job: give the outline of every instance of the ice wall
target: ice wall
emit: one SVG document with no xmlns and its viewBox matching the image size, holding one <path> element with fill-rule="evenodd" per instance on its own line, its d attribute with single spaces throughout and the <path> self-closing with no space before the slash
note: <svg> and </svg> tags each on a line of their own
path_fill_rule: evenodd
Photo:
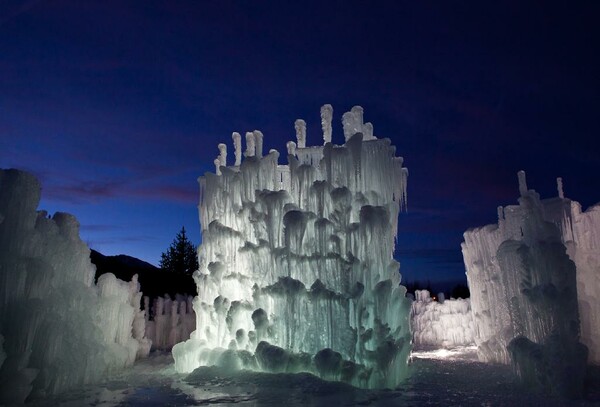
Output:
<svg viewBox="0 0 600 407">
<path fill-rule="evenodd" d="M 58 212 L 50 219 L 45 211 L 36 211 L 40 198 L 40 185 L 36 178 L 25 172 L 14 170 L 1 170 L 0 175 L 0 336 L 4 339 L 0 356 L 0 404 L 21 403 L 27 398 L 42 397 L 97 380 L 106 374 L 133 363 L 136 357 L 148 353 L 150 345 L 144 338 L 144 315 L 139 309 L 140 294 L 136 276 L 130 283 L 118 280 L 111 273 L 100 276 L 97 287 L 93 281 L 95 269 L 91 262 L 89 248 L 79 239 L 79 224 L 73 216 Z"/>
<path fill-rule="evenodd" d="M 587 350 L 579 341 L 579 314 L 578 310 L 576 265 L 569 257 L 565 243 L 572 219 L 571 202 L 561 197 L 541 201 L 537 193 L 527 188 L 525 173 L 519 172 L 520 204 L 498 208 L 498 223 L 466 231 L 462 248 L 471 294 L 471 301 L 476 327 L 476 342 L 481 360 L 513 364 L 524 381 L 553 393 L 574 396 L 581 395 Z M 597 233 L 597 229 L 581 234 L 586 243 Z M 566 246 L 578 246 L 571 237 Z"/>
<path fill-rule="evenodd" d="M 411 313 L 411 326 L 413 334 L 413 347 L 418 348 L 447 348 L 474 345 L 474 324 L 471 310 L 470 299 L 452 299 L 444 300 L 442 293 L 437 301 L 433 300 L 428 290 L 416 290 L 415 299 L 412 304 Z"/>
<path fill-rule="evenodd" d="M 332 145 L 329 116 L 333 110 L 327 104 L 321 111 L 325 145 L 305 147 L 307 135 L 304 121 L 296 121 L 297 143 L 288 142 L 288 165 L 278 165 L 279 153 L 273 150 L 261 158 L 247 154 L 245 160 L 233 166 L 220 166 L 221 176 L 209 173 L 199 179 L 201 194 L 199 209 L 203 240 L 199 253 L 200 270 L 194 275 L 199 294 L 194 301 L 197 328 L 190 340 L 172 348 L 178 372 L 189 372 L 201 365 L 218 364 L 272 371 L 308 371 L 333 380 L 343 380 L 362 387 L 394 387 L 405 376 L 410 344 L 409 318 L 410 304 L 400 283 L 399 264 L 392 257 L 399 213 L 406 201 L 407 172 L 388 139 L 377 139 L 371 133 L 367 142 L 357 130 L 373 128 L 362 124 L 362 108 L 356 107 L 344 117 L 345 144 Z M 242 146 L 235 142 L 236 157 Z"/>
<path fill-rule="evenodd" d="M 192 305 L 193 296 L 184 296 L 176 295 L 175 299 L 171 299 L 167 294 L 164 298 L 155 298 L 151 307 L 149 297 L 144 297 L 146 321 L 145 323 L 146 335 L 152 342 L 152 349 L 165 350 L 171 350 L 174 345 L 188 339 L 190 335 L 195 329 L 196 320 Z"/>
</svg>

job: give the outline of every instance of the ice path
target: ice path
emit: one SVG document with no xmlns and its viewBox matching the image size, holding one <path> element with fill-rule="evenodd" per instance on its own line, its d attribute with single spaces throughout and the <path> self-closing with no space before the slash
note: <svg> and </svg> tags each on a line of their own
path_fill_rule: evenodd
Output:
<svg viewBox="0 0 600 407">
<path fill-rule="evenodd" d="M 510 368 L 504 365 L 487 364 L 476 361 L 472 347 L 449 350 L 451 357 L 439 358 L 439 350 L 414 354 L 410 365 L 411 377 L 395 390 L 363 390 L 338 382 L 327 382 L 307 373 L 293 374 L 274 374 L 244 371 L 226 372 L 216 367 L 204 367 L 189 376 L 175 373 L 172 357 L 165 354 L 154 354 L 149 358 L 138 363 L 129 370 L 109 381 L 74 392 L 64 394 L 60 397 L 31 403 L 34 407 L 57 406 L 81 407 L 88 406 L 108 407 L 115 406 L 214 405 L 264 406 L 345 406 L 358 405 L 381 406 L 414 406 L 418 405 L 439 406 L 516 406 L 533 405 L 556 406 L 584 406 L 597 405 L 600 401 L 600 369 L 595 368 L 592 382 L 588 384 L 591 391 L 586 400 L 570 402 L 544 397 L 516 384 Z"/>
</svg>

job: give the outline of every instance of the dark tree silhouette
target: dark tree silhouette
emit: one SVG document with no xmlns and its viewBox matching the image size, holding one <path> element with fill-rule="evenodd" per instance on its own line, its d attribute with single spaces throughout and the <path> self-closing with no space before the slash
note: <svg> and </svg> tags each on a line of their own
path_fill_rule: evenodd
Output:
<svg viewBox="0 0 600 407">
<path fill-rule="evenodd" d="M 196 250 L 192 243 L 187 238 L 185 229 L 183 226 L 181 230 L 176 236 L 168 250 L 161 254 L 160 267 L 166 271 L 190 275 L 199 268 Z"/>
</svg>

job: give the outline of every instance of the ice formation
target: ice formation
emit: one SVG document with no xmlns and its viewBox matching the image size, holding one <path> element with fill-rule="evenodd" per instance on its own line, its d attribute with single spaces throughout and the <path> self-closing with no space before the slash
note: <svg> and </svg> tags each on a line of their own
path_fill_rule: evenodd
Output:
<svg viewBox="0 0 600 407">
<path fill-rule="evenodd" d="M 470 299 L 444 299 L 443 293 L 438 294 L 438 301 L 433 300 L 428 290 L 416 290 L 415 295 L 415 300 L 412 304 L 411 315 L 411 326 L 413 334 L 413 344 L 415 348 L 451 348 L 461 346 L 469 346 L 474 344 L 474 326 L 470 303 Z"/>
<path fill-rule="evenodd" d="M 144 305 L 146 319 L 145 326 L 146 337 L 152 341 L 152 349 L 165 350 L 171 350 L 174 345 L 189 338 L 191 333 L 195 328 L 195 315 L 192 306 L 193 297 L 176 295 L 174 300 L 167 295 L 163 298 L 161 297 L 155 298 L 151 307 L 149 297 L 144 297 Z"/>
<path fill-rule="evenodd" d="M 96 286 L 93 281 L 95 269 L 90 260 L 90 249 L 79 239 L 79 224 L 73 216 L 65 213 L 55 213 L 50 219 L 45 211 L 36 211 L 40 198 L 40 185 L 36 178 L 25 172 L 14 170 L 1 170 L 0 175 L 0 343 L 0 404 L 22 403 L 26 398 L 35 398 L 58 393 L 69 388 L 96 381 L 106 374 L 133 363 L 135 359 L 148 353 L 151 344 L 144 337 L 144 314 L 139 310 L 140 294 L 136 276 L 130 283 L 121 281 L 111 274 L 101 275 Z"/>
<path fill-rule="evenodd" d="M 332 380 L 341 380 L 363 387 L 394 387 L 406 375 L 410 341 L 409 320 L 410 304 L 400 283 L 399 264 L 392 258 L 398 213 L 406 202 L 407 172 L 388 139 L 363 138 L 362 108 L 356 107 L 344 117 L 345 145 L 329 143 L 331 106 L 326 105 L 320 110 L 326 145 L 306 147 L 305 121 L 296 121 L 297 143 L 288 142 L 288 165 L 278 165 L 279 153 L 273 149 L 262 159 L 246 153 L 246 159 L 233 166 L 221 167 L 221 175 L 209 173 L 199 179 L 201 191 L 199 210 L 203 240 L 199 253 L 200 270 L 194 275 L 199 294 L 194 301 L 197 327 L 190 340 L 172 348 L 178 372 L 189 372 L 201 365 L 223 364 L 228 367 L 290 372 L 307 371 Z M 242 148 L 234 136 L 236 153 Z"/>
<path fill-rule="evenodd" d="M 581 394 L 587 354 L 586 347 L 579 343 L 580 327 L 578 306 L 580 310 L 584 329 L 583 341 L 590 347 L 591 355 L 597 355 L 598 319 L 598 299 L 591 294 L 599 291 L 600 221 L 598 206 L 583 213 L 579 204 L 563 197 L 562 180 L 558 182 L 559 197 L 541 200 L 536 192 L 527 188 L 525 172 L 518 173 L 520 194 L 519 204 L 498 208 L 498 224 L 490 225 L 465 232 L 462 248 L 471 294 L 471 301 L 476 327 L 476 342 L 481 360 L 513 364 L 524 381 L 544 388 L 551 393 L 572 396 Z M 578 285 L 580 290 L 578 303 Z"/>
</svg>

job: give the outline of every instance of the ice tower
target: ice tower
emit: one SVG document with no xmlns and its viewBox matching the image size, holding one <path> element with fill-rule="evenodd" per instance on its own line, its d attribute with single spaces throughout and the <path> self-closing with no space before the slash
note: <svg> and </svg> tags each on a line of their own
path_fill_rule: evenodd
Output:
<svg viewBox="0 0 600 407">
<path fill-rule="evenodd" d="M 194 301 L 197 328 L 188 341 L 173 348 L 176 368 L 179 372 L 189 372 L 203 364 L 277 372 L 311 372 L 328 379 L 345 381 L 361 387 L 395 387 L 405 375 L 410 347 L 409 315 L 411 305 L 400 282 L 399 263 L 393 259 L 398 214 L 406 204 L 407 171 L 389 139 L 376 139 L 371 123 L 363 123 L 363 109 L 357 106 L 343 116 L 345 144 L 331 144 L 333 107 L 326 105 L 320 110 L 324 145 L 307 146 L 306 123 L 302 120 L 295 121 L 296 141 L 287 142 L 287 165 L 278 165 L 279 153 L 275 150 L 262 155 L 263 135 L 257 131 L 246 133 L 246 150 L 242 161 L 241 134 L 233 133 L 235 164 L 226 163 L 227 151 L 221 143 L 215 174 L 209 172 L 199 179 L 201 193 L 199 211 L 203 242 L 199 250 L 200 269 L 194 275 L 199 294 Z"/>
<path fill-rule="evenodd" d="M 598 328 L 597 319 L 590 310 L 598 310 L 598 302 L 589 293 L 598 289 L 600 280 L 597 272 L 600 261 L 597 227 L 600 219 L 597 207 L 582 214 L 580 204 L 564 198 L 562 180 L 558 180 L 558 197 L 542 200 L 536 192 L 528 189 L 524 171 L 518 173 L 520 197 L 519 204 L 498 208 L 498 223 L 465 231 L 462 248 L 471 294 L 471 302 L 476 328 L 475 338 L 480 360 L 513 364 L 521 378 L 530 385 L 543 388 L 547 392 L 576 397 L 581 395 L 588 351 L 580 342 L 580 309 L 584 330 L 583 342 L 591 347 L 592 359 L 596 357 L 593 330 Z M 581 290 L 578 303 L 578 285 Z"/>
</svg>

